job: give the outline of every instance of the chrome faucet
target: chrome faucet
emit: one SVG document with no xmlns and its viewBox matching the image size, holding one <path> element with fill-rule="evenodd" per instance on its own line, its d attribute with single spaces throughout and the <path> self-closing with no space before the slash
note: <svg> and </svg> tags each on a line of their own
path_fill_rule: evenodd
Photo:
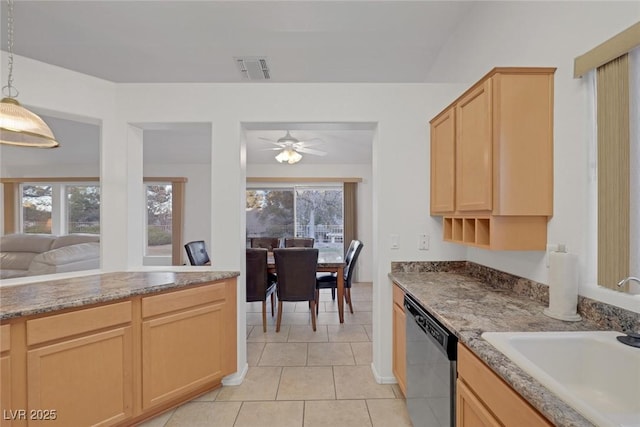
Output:
<svg viewBox="0 0 640 427">
<path fill-rule="evenodd" d="M 631 281 L 634 281 L 640 284 L 640 278 L 634 277 L 635 276 L 630 276 L 626 278 L 617 283 L 617 284 L 618 287 L 622 287 L 626 284 Z"/>
</svg>

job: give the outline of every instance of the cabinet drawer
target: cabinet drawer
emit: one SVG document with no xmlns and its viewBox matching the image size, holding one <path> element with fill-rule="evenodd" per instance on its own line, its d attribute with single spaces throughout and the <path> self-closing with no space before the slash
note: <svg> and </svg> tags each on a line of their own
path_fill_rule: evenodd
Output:
<svg viewBox="0 0 640 427">
<path fill-rule="evenodd" d="M 83 309 L 76 311 L 27 321 L 27 345 L 33 345 L 78 334 L 86 333 L 92 331 L 117 325 L 131 322 L 132 316 L 131 301 L 126 301 L 93 308 Z"/>
<path fill-rule="evenodd" d="M 459 377 L 497 417 L 502 425 L 528 427 L 552 426 L 549 422 L 487 366 L 468 349 L 462 345 L 458 345 L 458 373 Z"/>
<path fill-rule="evenodd" d="M 223 281 L 212 284 L 178 291 L 173 291 L 168 293 L 142 298 L 142 317 L 146 318 L 170 312 L 224 300 L 226 292 L 226 282 Z"/>
<path fill-rule="evenodd" d="M 405 293 L 404 292 L 398 285 L 394 284 L 393 287 L 393 302 L 401 307 L 405 306 L 404 305 L 404 297 Z"/>
<path fill-rule="evenodd" d="M 10 349 L 10 325 L 4 325 L 0 326 L 0 352 L 4 352 Z"/>
</svg>

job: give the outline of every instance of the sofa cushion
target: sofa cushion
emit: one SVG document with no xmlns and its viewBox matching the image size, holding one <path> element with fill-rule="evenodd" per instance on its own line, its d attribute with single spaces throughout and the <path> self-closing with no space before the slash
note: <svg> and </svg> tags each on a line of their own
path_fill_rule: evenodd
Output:
<svg viewBox="0 0 640 427">
<path fill-rule="evenodd" d="M 0 237 L 0 252 L 24 252 L 41 253 L 51 249 L 52 245 L 57 238 L 57 236 L 48 234 L 11 234 Z"/>
<path fill-rule="evenodd" d="M 28 269 L 28 275 L 33 275 L 48 274 L 81 270 L 90 269 L 96 269 L 100 267 L 100 245 L 96 242 L 89 242 L 70 245 L 55 249 L 36 255 L 33 259 Z"/>
<path fill-rule="evenodd" d="M 39 253 L 31 252 L 0 252 L 0 268 L 2 271 L 7 270 L 21 270 L 26 271 L 33 259 Z"/>
<path fill-rule="evenodd" d="M 53 243 L 50 249 L 56 249 L 67 246 L 72 245 L 83 243 L 94 242 L 100 242 L 100 236 L 95 234 L 71 234 L 69 235 L 64 235 L 57 238 Z"/>
</svg>

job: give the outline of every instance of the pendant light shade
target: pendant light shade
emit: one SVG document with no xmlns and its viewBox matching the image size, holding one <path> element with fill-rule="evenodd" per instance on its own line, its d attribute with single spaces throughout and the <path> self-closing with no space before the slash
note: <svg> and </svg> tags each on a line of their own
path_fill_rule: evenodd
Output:
<svg viewBox="0 0 640 427">
<path fill-rule="evenodd" d="M 0 100 L 0 143 L 10 145 L 43 148 L 53 148 L 59 145 L 50 129 L 44 121 L 38 116 L 20 105 L 20 104 L 15 98 L 7 97 Z"/>
<path fill-rule="evenodd" d="M 18 92 L 13 85 L 13 67 L 14 21 L 13 16 L 14 0 L 7 0 L 8 54 L 8 84 L 1 89 L 6 96 L 0 102 L 0 144 L 29 147 L 44 148 L 53 148 L 59 146 L 51 130 L 45 122 L 38 116 L 20 105 L 16 99 Z"/>
</svg>

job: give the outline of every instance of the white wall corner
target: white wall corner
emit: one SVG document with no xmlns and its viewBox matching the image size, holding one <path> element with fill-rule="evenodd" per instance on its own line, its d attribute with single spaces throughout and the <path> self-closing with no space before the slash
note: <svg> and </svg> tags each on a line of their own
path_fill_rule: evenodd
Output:
<svg viewBox="0 0 640 427">
<path fill-rule="evenodd" d="M 371 369 L 374 376 L 375 381 L 379 384 L 397 384 L 397 379 L 393 376 L 383 376 L 379 374 L 374 363 L 371 363 Z"/>
</svg>

